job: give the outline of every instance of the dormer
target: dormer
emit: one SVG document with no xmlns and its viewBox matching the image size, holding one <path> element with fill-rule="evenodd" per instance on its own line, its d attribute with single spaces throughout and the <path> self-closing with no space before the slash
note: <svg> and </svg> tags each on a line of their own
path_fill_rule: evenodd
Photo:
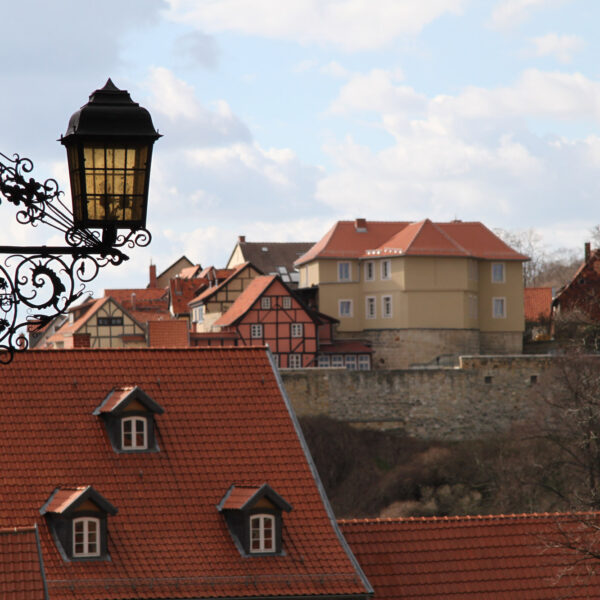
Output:
<svg viewBox="0 0 600 600">
<path fill-rule="evenodd" d="M 127 453 L 159 451 L 155 433 L 155 416 L 163 414 L 164 409 L 147 395 L 142 389 L 136 386 L 130 387 L 118 387 L 113 389 L 99 406 L 94 410 L 93 414 L 102 418 L 105 424 L 107 432 L 113 448 L 117 452 Z"/>
<path fill-rule="evenodd" d="M 40 510 L 40 514 L 46 517 L 52 536 L 63 559 L 68 560 L 109 560 L 107 545 L 107 515 L 116 515 L 117 509 L 89 485 L 85 487 L 63 488 L 56 488 L 47 501 Z"/>
<path fill-rule="evenodd" d="M 231 486 L 217 507 L 218 511 L 223 513 L 230 532 L 238 548 L 242 554 L 247 556 L 266 555 L 277 555 L 283 553 L 282 534 L 282 511 L 288 512 L 292 511 L 292 506 L 288 503 L 266 483 L 261 486 Z"/>
</svg>

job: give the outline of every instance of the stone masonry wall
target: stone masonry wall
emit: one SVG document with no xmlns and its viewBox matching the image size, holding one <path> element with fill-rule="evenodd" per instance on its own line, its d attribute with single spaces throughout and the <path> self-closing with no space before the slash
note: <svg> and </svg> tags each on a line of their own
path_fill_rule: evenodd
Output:
<svg viewBox="0 0 600 600">
<path fill-rule="evenodd" d="M 282 370 L 281 374 L 289 397 L 298 416 L 325 415 L 360 426 L 381 429 L 401 429 L 410 435 L 425 439 L 461 440 L 477 438 L 487 434 L 505 431 L 515 422 L 528 415 L 531 408 L 530 395 L 552 362 L 549 355 L 513 356 L 460 356 L 460 366 L 456 368 L 435 368 L 357 371 L 338 369 Z"/>
</svg>

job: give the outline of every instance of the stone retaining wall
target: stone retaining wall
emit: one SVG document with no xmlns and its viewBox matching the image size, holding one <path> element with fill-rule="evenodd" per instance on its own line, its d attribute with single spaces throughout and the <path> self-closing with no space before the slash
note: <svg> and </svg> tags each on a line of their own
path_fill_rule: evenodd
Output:
<svg viewBox="0 0 600 600">
<path fill-rule="evenodd" d="M 474 438 L 508 429 L 511 424 L 524 418 L 531 409 L 530 395 L 553 360 L 549 355 L 515 356 L 461 356 L 458 368 L 447 367 L 364 371 L 348 371 L 341 369 L 281 370 L 284 384 L 297 415 L 324 415 L 361 426 L 382 429 L 401 429 L 410 435 L 426 439 L 456 440 Z"/>
</svg>

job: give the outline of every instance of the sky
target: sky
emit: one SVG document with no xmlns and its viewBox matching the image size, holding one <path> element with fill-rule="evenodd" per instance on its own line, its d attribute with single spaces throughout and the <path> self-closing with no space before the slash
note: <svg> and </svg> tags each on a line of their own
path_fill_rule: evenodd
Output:
<svg viewBox="0 0 600 600">
<path fill-rule="evenodd" d="M 0 0 L 3 28 L 0 38 L 0 152 L 32 158 L 37 179 L 55 178 L 70 199 L 65 151 L 56 140 L 65 132 L 69 118 L 109 77 L 150 112 L 162 138 L 155 144 L 147 225 L 153 239 L 149 247 L 132 249 L 127 264 L 103 269 L 92 289 L 146 286 L 151 261 L 160 272 L 182 255 L 204 266 L 225 264 L 240 234 L 250 241 L 317 241 L 338 220 L 362 217 L 371 220 L 473 220 L 511 231 L 537 230 L 547 248 L 582 248 L 592 226 L 600 223 L 600 40 L 597 34 L 600 3 L 594 0 L 187 0 Z M 1 202 L 2 244 L 61 243 L 52 230 L 18 225 L 11 206 Z"/>
</svg>

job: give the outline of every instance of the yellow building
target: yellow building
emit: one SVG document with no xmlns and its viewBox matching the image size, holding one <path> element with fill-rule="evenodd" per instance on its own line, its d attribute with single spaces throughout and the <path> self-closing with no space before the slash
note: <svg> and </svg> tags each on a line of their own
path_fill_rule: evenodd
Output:
<svg viewBox="0 0 600 600">
<path fill-rule="evenodd" d="M 295 263 L 300 272 L 300 288 L 318 286 L 319 310 L 339 319 L 338 337 L 365 337 L 372 342 L 375 352 L 374 365 L 383 368 L 397 368 L 430 361 L 446 354 L 521 353 L 524 327 L 522 262 L 529 258 L 514 251 L 481 223 L 456 221 L 436 224 L 427 219 L 418 223 L 396 222 L 370 222 L 365 219 L 337 222 L 326 235 Z"/>
</svg>

